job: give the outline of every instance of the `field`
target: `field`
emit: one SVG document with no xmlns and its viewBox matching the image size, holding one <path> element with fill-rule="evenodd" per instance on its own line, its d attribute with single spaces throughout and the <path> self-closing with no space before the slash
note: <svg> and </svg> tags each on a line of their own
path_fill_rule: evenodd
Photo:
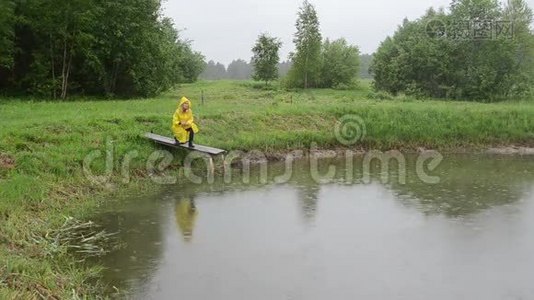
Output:
<svg viewBox="0 0 534 300">
<path fill-rule="evenodd" d="M 33 101 L 29 99 L 0 99 L 0 261 L 5 262 L 0 267 L 0 298 L 54 297 L 67 298 L 99 295 L 98 268 L 77 262 L 78 257 L 72 253 L 72 244 L 80 241 L 76 236 L 77 230 L 97 230 L 85 223 L 100 203 L 120 192 L 146 185 L 145 161 L 156 147 L 139 136 L 147 130 L 170 136 L 170 120 L 181 95 L 188 96 L 193 102 L 193 109 L 201 131 L 197 137 L 197 143 L 230 150 L 260 150 L 269 153 L 308 148 L 312 142 L 325 149 L 344 148 L 335 133 L 336 124 L 347 115 L 358 115 L 364 135 L 353 147 L 359 149 L 398 149 L 410 151 L 420 147 L 438 149 L 444 151 L 477 150 L 492 146 L 517 145 L 534 146 L 534 101 L 513 101 L 489 104 L 456 101 L 418 100 L 402 96 L 394 98 L 372 92 L 367 81 L 354 90 L 324 90 L 288 91 L 251 82 L 207 81 L 181 86 L 156 99 L 112 100 L 78 99 L 64 102 Z M 139 154 L 131 163 L 134 176 L 129 187 L 119 181 L 120 165 L 116 161 L 109 185 L 93 185 L 85 178 L 82 168 L 84 157 L 96 150 L 104 151 L 109 143 L 113 143 L 113 154 L 119 159 L 132 150 Z M 102 172 L 106 166 L 103 158 L 93 164 L 94 173 Z M 181 164 L 178 158 L 171 167 L 174 171 Z M 204 93 L 204 104 L 200 99 Z"/>
</svg>

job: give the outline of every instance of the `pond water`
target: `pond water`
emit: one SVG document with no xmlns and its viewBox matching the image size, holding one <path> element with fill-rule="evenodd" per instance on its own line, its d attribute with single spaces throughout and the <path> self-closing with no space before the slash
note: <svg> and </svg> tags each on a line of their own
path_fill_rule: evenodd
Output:
<svg viewBox="0 0 534 300">
<path fill-rule="evenodd" d="M 401 183 L 399 167 L 385 171 L 375 166 L 370 169 L 370 180 L 364 182 L 356 180 L 365 174 L 361 161 L 352 169 L 353 181 L 347 182 L 345 160 L 322 160 L 318 168 L 323 175 L 329 165 L 336 166 L 335 177 L 320 183 L 310 175 L 310 162 L 297 162 L 290 180 L 284 183 L 274 183 L 274 178 L 284 172 L 284 163 L 269 164 L 267 184 L 260 184 L 257 170 L 253 168 L 251 184 L 243 184 L 240 175 L 227 184 L 218 179 L 212 184 L 179 184 L 162 187 L 161 192 L 131 197 L 105 209 L 98 218 L 108 232 L 117 232 L 123 246 L 103 258 L 106 282 L 136 299 L 518 299 L 534 299 L 534 157 L 510 157 L 475 155 L 449 155 L 429 174 L 440 177 L 440 183 L 426 184 L 416 174 L 416 156 L 407 159 L 405 183 Z"/>
</svg>

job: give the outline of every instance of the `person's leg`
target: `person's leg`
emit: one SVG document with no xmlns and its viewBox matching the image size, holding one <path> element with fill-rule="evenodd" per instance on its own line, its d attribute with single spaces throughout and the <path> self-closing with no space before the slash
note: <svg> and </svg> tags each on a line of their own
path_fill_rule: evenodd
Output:
<svg viewBox="0 0 534 300">
<path fill-rule="evenodd" d="M 194 139 L 194 134 L 195 136 L 194 132 L 192 128 L 190 128 L 188 129 L 189 135 L 189 141 L 188 146 L 190 147 L 194 147 L 193 143 Z"/>
<path fill-rule="evenodd" d="M 172 131 L 173 131 L 174 139 L 177 145 L 185 143 L 187 140 L 187 133 L 185 129 L 184 129 L 180 126 L 173 126 Z"/>
</svg>

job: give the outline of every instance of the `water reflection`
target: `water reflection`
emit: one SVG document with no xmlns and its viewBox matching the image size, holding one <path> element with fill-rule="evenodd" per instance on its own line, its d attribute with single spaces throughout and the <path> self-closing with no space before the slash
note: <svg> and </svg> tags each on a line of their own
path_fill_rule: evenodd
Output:
<svg viewBox="0 0 534 300">
<path fill-rule="evenodd" d="M 97 222 L 103 225 L 108 232 L 118 233 L 120 239 L 118 248 L 106 256 L 107 265 L 104 275 L 109 285 L 110 292 L 114 292 L 116 287 L 127 288 L 140 285 L 148 280 L 153 270 L 157 268 L 158 262 L 163 252 L 164 227 L 161 222 L 162 213 L 168 199 L 159 198 L 160 194 L 148 195 L 151 201 L 146 201 L 146 196 L 133 196 L 128 198 L 128 203 L 123 202 L 109 208 L 99 216 Z"/>
<path fill-rule="evenodd" d="M 372 184 L 347 184 L 344 161 L 327 160 L 320 164 L 322 174 L 331 163 L 338 169 L 331 183 L 319 184 L 312 179 L 307 162 L 299 162 L 290 181 L 285 184 L 240 184 L 237 176 L 232 184 L 224 184 L 220 179 L 213 185 L 195 185 L 167 187 L 159 194 L 131 199 L 103 214 L 102 218 L 109 231 L 118 231 L 125 247 L 110 254 L 103 263 L 109 267 L 108 282 L 130 292 L 134 298 L 175 299 L 280 299 L 311 299 L 338 298 L 396 299 L 399 293 L 410 299 L 479 299 L 534 298 L 534 291 L 528 279 L 534 277 L 534 234 L 534 159 L 526 157 L 492 157 L 459 155 L 446 158 L 433 175 L 441 176 L 441 183 L 434 185 L 423 184 L 416 176 L 414 159 L 408 158 L 407 184 L 400 184 L 396 178 L 398 170 L 391 168 L 389 181 L 383 184 L 380 168 L 372 168 Z M 269 174 L 272 179 L 284 172 L 284 165 L 270 166 Z M 352 178 L 356 181 L 363 176 L 356 160 Z"/>
<path fill-rule="evenodd" d="M 408 182 L 404 185 L 393 182 L 389 185 L 393 192 L 400 201 L 409 206 L 413 206 L 426 214 L 444 214 L 450 217 L 457 217 L 475 213 L 495 206 L 511 204 L 526 196 L 534 179 L 534 161 L 526 157 L 510 157 L 506 158 L 463 155 L 458 155 L 453 159 L 444 160 L 436 171 L 441 179 L 440 183 L 435 185 L 426 184 L 418 180 L 412 169 L 408 169 Z"/>
<path fill-rule="evenodd" d="M 298 200 L 302 215 L 304 221 L 308 223 L 313 223 L 317 212 L 319 198 L 320 186 L 316 184 L 311 183 L 309 184 L 298 185 L 297 187 Z"/>
<path fill-rule="evenodd" d="M 195 203 L 194 199 L 190 196 L 182 196 L 181 199 L 176 202 L 175 212 L 176 222 L 185 242 L 192 242 L 193 234 L 195 223 L 198 213 Z"/>
</svg>

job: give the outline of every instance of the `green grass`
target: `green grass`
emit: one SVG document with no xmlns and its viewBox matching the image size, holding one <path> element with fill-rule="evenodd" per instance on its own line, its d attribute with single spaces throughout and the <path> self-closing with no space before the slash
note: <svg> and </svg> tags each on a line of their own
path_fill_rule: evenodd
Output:
<svg viewBox="0 0 534 300">
<path fill-rule="evenodd" d="M 79 220 L 88 220 L 99 204 L 125 188 L 119 175 L 121 158 L 130 151 L 137 151 L 138 155 L 131 163 L 134 173 L 132 188 L 148 187 L 145 166 L 148 157 L 156 147 L 138 136 L 147 131 L 170 135 L 170 119 L 180 96 L 185 95 L 193 100 L 195 115 L 201 130 L 197 137 L 197 143 L 232 150 L 258 150 L 273 152 L 309 147 L 312 142 L 323 148 L 338 148 L 343 146 L 335 139 L 334 128 L 338 120 L 348 114 L 356 114 L 365 121 L 366 136 L 354 147 L 368 149 L 413 149 L 420 147 L 453 150 L 460 148 L 477 149 L 484 147 L 515 144 L 534 146 L 534 101 L 516 101 L 488 104 L 411 99 L 405 96 L 381 101 L 370 91 L 369 82 L 363 81 L 356 90 L 324 90 L 290 91 L 251 82 L 217 81 L 185 85 L 156 99 L 119 101 L 91 100 L 83 99 L 67 102 L 55 102 L 8 99 L 0 100 L 0 261 L 4 262 L 0 267 L 0 299 L 11 298 L 97 296 L 102 287 L 95 284 L 99 269 L 76 261 L 77 257 L 65 246 L 57 246 L 51 237 L 64 225 L 67 215 Z M 92 185 L 84 176 L 82 169 L 83 158 L 95 150 L 106 150 L 106 141 L 113 141 L 115 161 L 113 177 L 108 185 Z M 104 170 L 104 160 L 100 159 L 92 166 L 95 172 Z M 205 96 L 204 105 L 199 101 L 202 90 Z M 178 158 L 171 167 L 176 170 L 180 163 Z"/>
</svg>

